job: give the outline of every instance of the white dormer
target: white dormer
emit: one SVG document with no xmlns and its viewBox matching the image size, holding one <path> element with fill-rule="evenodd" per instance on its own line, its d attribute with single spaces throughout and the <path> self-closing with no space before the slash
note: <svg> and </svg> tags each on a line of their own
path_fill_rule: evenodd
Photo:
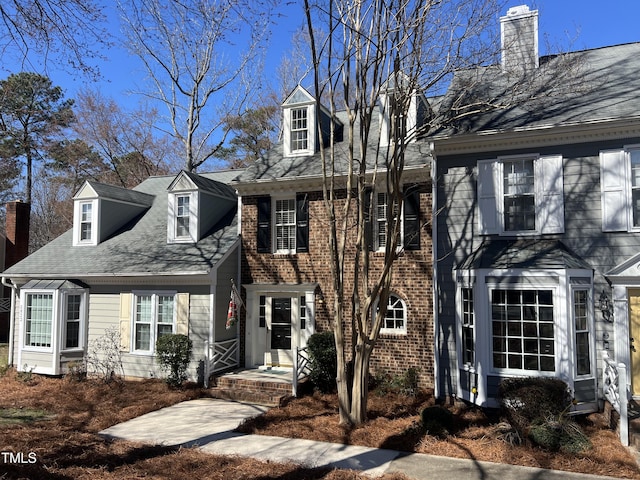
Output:
<svg viewBox="0 0 640 480">
<path fill-rule="evenodd" d="M 300 156 L 314 154 L 317 148 L 316 113 L 316 105 L 314 97 L 301 86 L 297 86 L 287 98 L 283 104 L 283 147 L 285 156 Z"/>
<path fill-rule="evenodd" d="M 393 136 L 392 128 L 396 130 L 397 135 L 404 137 L 405 142 L 415 142 L 417 134 L 417 130 L 421 123 L 426 107 L 423 95 L 410 85 L 409 78 L 401 72 L 391 76 L 382 87 L 380 95 L 380 145 L 388 146 Z M 413 88 L 412 92 L 407 90 Z"/>
<path fill-rule="evenodd" d="M 191 172 L 181 171 L 176 177 L 168 188 L 167 243 L 196 243 L 231 209 L 237 207 L 237 198 L 232 189 L 228 186 Z"/>
<path fill-rule="evenodd" d="M 185 174 L 187 172 L 181 172 L 172 183 L 169 187 L 168 202 L 168 218 L 167 227 L 168 243 L 195 243 L 199 240 L 198 229 L 199 200 L 198 189 L 194 182 Z"/>
<path fill-rule="evenodd" d="M 74 202 L 73 233 L 73 246 L 93 246 L 97 245 L 121 228 L 129 221 L 150 207 L 154 196 L 116 186 L 108 185 L 92 181 L 86 181 L 73 198 Z"/>
</svg>

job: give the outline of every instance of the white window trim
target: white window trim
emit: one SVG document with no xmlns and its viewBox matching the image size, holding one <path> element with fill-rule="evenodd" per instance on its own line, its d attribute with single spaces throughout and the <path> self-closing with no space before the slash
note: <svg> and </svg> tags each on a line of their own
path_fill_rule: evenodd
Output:
<svg viewBox="0 0 640 480">
<path fill-rule="evenodd" d="M 573 374 L 575 378 L 580 380 L 594 378 L 597 370 L 595 340 L 596 340 L 595 315 L 593 296 L 593 285 L 571 285 L 570 290 L 570 305 L 571 311 L 570 313 L 571 323 L 570 327 L 572 339 L 573 363 L 574 363 Z M 577 291 L 587 291 L 587 326 L 589 351 L 590 373 L 586 374 L 578 374 L 577 353 L 577 334 L 575 316 L 574 293 Z"/>
<path fill-rule="evenodd" d="M 177 291 L 132 291 L 131 307 L 130 336 L 130 347 L 129 352 L 136 355 L 149 356 L 155 355 L 155 349 L 157 326 L 157 298 L 160 296 L 173 296 L 173 313 L 172 332 L 176 334 L 177 328 L 177 311 L 178 307 L 177 296 Z M 152 318 L 150 330 L 150 350 L 142 350 L 136 349 L 136 310 L 137 300 L 139 296 L 152 296 Z"/>
<path fill-rule="evenodd" d="M 60 307 L 61 311 L 60 323 L 61 329 L 60 337 L 61 341 L 60 347 L 61 351 L 67 352 L 82 351 L 85 349 L 85 333 L 87 325 L 88 313 L 87 296 L 86 291 L 79 291 L 63 290 L 60 295 L 61 303 Z M 79 338 L 78 347 L 66 347 L 66 331 L 68 307 L 67 298 L 71 295 L 80 295 L 80 301 Z"/>
<path fill-rule="evenodd" d="M 88 316 L 88 291 L 85 289 L 58 289 L 54 290 L 40 289 L 25 289 L 21 291 L 20 305 L 21 317 L 23 323 L 21 331 L 21 347 L 22 351 L 29 352 L 53 353 L 64 352 L 83 351 L 86 347 L 86 332 Z M 26 340 L 27 330 L 27 316 L 26 318 L 27 295 L 38 294 L 52 295 L 52 313 L 51 336 L 51 347 L 42 347 L 27 345 Z M 81 295 L 80 314 L 79 347 L 66 348 L 66 300 L 68 295 Z"/>
<path fill-rule="evenodd" d="M 391 127 L 391 120 L 389 99 L 393 97 L 396 91 L 388 91 L 380 95 L 379 106 L 380 113 L 379 117 L 380 133 L 379 131 L 380 146 L 389 146 L 393 137 L 390 133 Z M 416 141 L 417 123 L 417 109 L 418 95 L 413 91 L 407 110 L 405 120 L 405 142 L 412 143 Z M 406 93 L 401 93 L 401 95 L 406 95 Z"/>
<path fill-rule="evenodd" d="M 297 209 L 296 194 L 288 194 L 286 195 L 282 195 L 272 196 L 271 201 L 271 228 L 272 250 L 274 254 L 281 255 L 287 255 L 296 254 L 297 238 L 296 239 L 297 231 Z M 277 205 L 278 201 L 293 201 L 294 207 L 294 219 L 293 224 L 294 228 L 293 241 L 294 243 L 293 248 L 287 249 L 278 249 L 277 234 L 277 224 L 276 219 Z"/>
<path fill-rule="evenodd" d="M 86 200 L 74 200 L 74 212 L 73 235 L 73 246 L 94 246 L 98 244 L 99 233 L 99 203 L 98 199 Z M 82 209 L 82 205 L 91 204 L 91 238 L 87 240 L 81 240 Z"/>
<path fill-rule="evenodd" d="M 384 328 L 384 320 L 380 330 L 380 334 L 388 335 L 392 335 L 405 336 L 407 333 L 408 311 L 407 305 L 405 300 L 399 295 L 393 292 L 390 292 L 389 299 L 392 297 L 398 298 L 402 306 L 403 312 L 403 328 Z M 378 302 L 376 302 L 376 308 L 372 311 L 377 313 L 378 307 Z"/>
<path fill-rule="evenodd" d="M 478 161 L 478 184 L 477 188 L 478 216 L 478 226 L 480 235 L 497 234 L 501 236 L 523 237 L 543 234 L 564 233 L 563 162 L 562 156 L 556 155 L 541 156 L 537 154 L 521 154 L 523 155 L 501 156 L 495 159 Z M 533 230 L 505 231 L 504 216 L 504 199 L 503 166 L 505 162 L 515 161 L 525 159 L 532 159 L 534 163 L 535 213 L 536 228 Z"/>
<path fill-rule="evenodd" d="M 168 243 L 195 243 L 199 240 L 198 225 L 199 197 L 196 191 L 191 191 L 187 192 L 170 192 L 168 202 L 169 206 L 168 211 L 167 233 L 168 237 Z M 178 201 L 178 197 L 189 197 L 189 234 L 185 236 L 177 236 L 177 223 Z"/>
<path fill-rule="evenodd" d="M 316 145 L 316 109 L 314 104 L 298 104 L 296 105 L 288 105 L 283 108 L 283 149 L 284 155 L 290 157 L 311 155 L 315 153 Z M 299 109 L 307 109 L 307 149 L 291 150 L 291 139 L 292 125 L 291 123 L 292 111 Z"/>
</svg>

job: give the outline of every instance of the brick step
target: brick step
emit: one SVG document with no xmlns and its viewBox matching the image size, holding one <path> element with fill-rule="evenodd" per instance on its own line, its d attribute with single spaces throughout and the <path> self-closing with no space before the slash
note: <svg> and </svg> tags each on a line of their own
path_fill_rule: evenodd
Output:
<svg viewBox="0 0 640 480">
<path fill-rule="evenodd" d="M 277 381 L 271 381 L 263 379 L 247 379 L 237 375 L 232 374 L 221 376 L 215 379 L 210 392 L 213 397 L 224 399 L 245 402 L 254 403 L 267 406 L 281 406 L 291 395 L 291 384 L 287 382 Z"/>
</svg>

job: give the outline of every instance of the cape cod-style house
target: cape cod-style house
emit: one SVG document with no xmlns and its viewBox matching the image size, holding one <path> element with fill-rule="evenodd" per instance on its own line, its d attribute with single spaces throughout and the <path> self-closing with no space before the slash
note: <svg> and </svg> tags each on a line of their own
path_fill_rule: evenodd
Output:
<svg viewBox="0 0 640 480">
<path fill-rule="evenodd" d="M 120 344 L 122 370 L 114 373 L 130 377 L 153 377 L 161 375 L 154 356 L 156 338 L 166 333 L 188 334 L 193 343 L 193 355 L 188 374 L 192 380 L 206 381 L 213 371 L 237 365 L 237 326 L 227 327 L 227 313 L 234 281 L 238 278 L 240 245 L 237 223 L 237 196 L 228 183 L 238 173 L 234 170 L 200 175 L 183 171 L 175 176 L 151 177 L 132 190 L 87 180 L 74 197 L 73 228 L 3 272 L 3 284 L 11 286 L 13 299 L 9 361 L 20 371 L 54 375 L 64 374 L 74 362 L 80 362 L 91 348 L 92 343 L 106 335 Z"/>
</svg>

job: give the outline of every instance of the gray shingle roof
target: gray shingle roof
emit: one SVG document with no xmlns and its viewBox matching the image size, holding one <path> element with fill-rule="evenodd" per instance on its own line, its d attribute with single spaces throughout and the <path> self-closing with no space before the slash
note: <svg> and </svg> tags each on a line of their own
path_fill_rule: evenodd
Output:
<svg viewBox="0 0 640 480">
<path fill-rule="evenodd" d="M 207 273 L 225 255 L 238 239 L 236 211 L 235 207 L 196 244 L 167 244 L 168 188 L 175 176 L 149 178 L 136 187 L 134 192 L 154 196 L 152 205 L 145 213 L 130 222 L 109 238 L 96 246 L 72 246 L 72 231 L 68 231 L 4 272 L 3 276 L 42 278 L 82 278 L 86 276 L 169 275 Z M 228 182 L 238 175 L 239 171 L 225 171 L 201 175 L 211 181 Z"/>
<path fill-rule="evenodd" d="M 462 133 L 530 129 L 601 122 L 609 120 L 640 118 L 640 77 L 637 73 L 640 68 L 640 43 L 630 43 L 541 58 L 539 67 L 530 78 L 524 80 L 502 72 L 498 65 L 457 74 L 441 106 L 440 113 L 441 125 L 445 125 L 438 133 L 444 137 Z M 457 113 L 464 111 L 465 105 L 475 109 L 490 103 L 501 107 L 493 109 L 486 109 L 452 125 L 446 121 L 457 107 Z"/>
<path fill-rule="evenodd" d="M 322 178 L 322 165 L 320 153 L 306 156 L 284 156 L 282 143 L 279 143 L 266 154 L 264 158 L 256 162 L 244 171 L 236 180 L 239 184 L 285 179 Z M 387 152 L 385 148 L 381 148 L 377 156 L 375 153 L 377 148 L 379 125 L 379 115 L 377 110 L 373 113 L 368 144 L 368 162 L 372 167 L 376 161 L 381 169 Z M 406 147 L 405 160 L 406 167 L 415 167 L 427 165 L 432 157 L 427 144 L 423 143 L 411 143 Z M 346 140 L 335 144 L 336 154 L 336 175 L 347 173 L 348 144 Z M 338 119 L 347 129 L 348 121 L 345 112 L 338 112 Z M 330 151 L 326 150 L 327 156 Z M 356 132 L 358 127 L 356 123 Z"/>
<path fill-rule="evenodd" d="M 487 240 L 474 252 L 468 258 L 462 262 L 458 268 L 463 270 L 482 269 L 582 269 L 592 270 L 591 266 L 575 255 L 561 242 L 557 240 L 547 240 L 525 239 L 505 240 Z"/>
<path fill-rule="evenodd" d="M 150 206 L 153 202 L 153 195 L 112 185 L 101 183 L 90 180 L 86 182 L 92 187 L 99 197 L 131 203 L 143 206 Z"/>
</svg>

